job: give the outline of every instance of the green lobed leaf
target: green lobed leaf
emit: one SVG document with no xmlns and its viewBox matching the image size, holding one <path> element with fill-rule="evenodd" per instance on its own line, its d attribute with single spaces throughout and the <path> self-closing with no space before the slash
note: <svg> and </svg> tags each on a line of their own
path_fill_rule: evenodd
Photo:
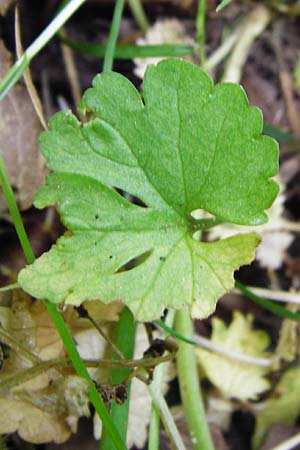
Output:
<svg viewBox="0 0 300 450">
<path fill-rule="evenodd" d="M 61 237 L 48 253 L 44 254 L 34 264 L 20 271 L 19 282 L 22 288 L 39 298 L 45 298 L 54 303 L 64 302 L 79 305 L 82 301 L 100 299 L 104 302 L 119 299 L 128 305 L 137 319 L 150 320 L 159 317 L 165 307 L 179 308 L 185 304 L 190 304 L 194 316 L 205 317 L 213 311 L 218 298 L 233 286 L 233 270 L 252 261 L 259 238 L 254 235 L 240 235 L 213 243 L 198 242 L 193 234 L 202 223 L 192 218 L 191 212 L 200 208 L 210 212 L 219 220 L 242 224 L 259 224 L 268 220 L 264 210 L 270 206 L 279 190 L 276 183 L 268 178 L 275 175 L 278 169 L 278 148 L 274 140 L 262 135 L 262 114 L 257 108 L 249 107 L 247 98 L 240 85 L 220 84 L 214 87 L 210 78 L 196 66 L 180 60 L 166 60 L 155 66 L 149 66 L 145 75 L 143 100 L 135 88 L 125 77 L 113 72 L 98 75 L 83 97 L 81 108 L 91 113 L 91 120 L 82 126 L 71 113 L 58 113 L 51 119 L 48 132 L 41 134 L 40 145 L 52 172 L 47 179 L 47 185 L 38 192 L 35 204 L 40 208 L 56 203 L 64 224 L 72 231 L 72 236 Z M 127 198 L 137 197 L 143 206 L 134 204 L 119 194 L 114 188 L 124 190 Z"/>
</svg>

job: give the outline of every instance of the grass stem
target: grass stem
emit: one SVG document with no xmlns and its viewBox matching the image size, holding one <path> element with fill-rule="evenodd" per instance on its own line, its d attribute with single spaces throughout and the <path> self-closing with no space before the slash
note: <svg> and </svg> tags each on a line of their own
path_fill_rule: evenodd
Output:
<svg viewBox="0 0 300 450">
<path fill-rule="evenodd" d="M 83 377 L 88 380 L 90 389 L 90 399 L 109 434 L 110 434 L 117 450 L 124 450 L 126 448 L 108 413 L 104 404 L 80 356 L 71 336 L 61 315 L 58 313 L 56 305 L 50 303 L 45 301 L 47 309 L 55 325 L 64 344 L 65 349 L 71 360 L 75 368 L 78 375 Z M 7 204 L 12 217 L 17 234 L 28 264 L 34 263 L 35 257 L 25 230 L 7 174 L 2 155 L 0 153 L 0 181 Z"/>
<path fill-rule="evenodd" d="M 146 32 L 150 25 L 142 5 L 141 0 L 127 0 L 135 20 L 138 25 L 143 32 Z"/>
<path fill-rule="evenodd" d="M 158 410 L 153 401 L 152 406 L 151 418 L 149 430 L 148 441 L 148 450 L 159 450 L 159 443 L 160 421 L 160 415 Z M 160 365 L 155 369 L 153 381 L 157 385 L 156 389 L 162 391 L 162 386 L 164 381 L 165 375 L 165 365 Z M 173 311 L 169 311 L 166 320 L 166 327 L 172 327 L 174 320 L 175 314 Z M 167 336 L 169 334 L 167 330 L 164 329 L 164 336 Z"/>
<path fill-rule="evenodd" d="M 23 74 L 24 71 L 33 59 L 51 39 L 74 13 L 86 0 L 70 0 L 36 39 L 25 51 L 20 59 L 17 60 L 0 83 L 0 101 L 14 84 L 18 81 Z"/>
<path fill-rule="evenodd" d="M 114 10 L 112 22 L 108 39 L 105 55 L 103 66 L 103 72 L 111 71 L 113 67 L 113 63 L 116 44 L 119 32 L 125 0 L 116 0 L 116 4 Z"/>
<path fill-rule="evenodd" d="M 199 46 L 200 67 L 201 66 L 205 71 L 206 61 L 205 44 L 206 36 L 206 32 L 205 28 L 206 22 L 206 0 L 198 0 L 198 7 L 196 21 L 196 40 Z"/>
</svg>

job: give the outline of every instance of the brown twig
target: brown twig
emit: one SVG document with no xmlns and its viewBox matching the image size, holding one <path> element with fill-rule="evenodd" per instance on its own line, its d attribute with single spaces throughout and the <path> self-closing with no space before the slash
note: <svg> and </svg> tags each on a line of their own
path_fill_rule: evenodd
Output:
<svg viewBox="0 0 300 450">
<path fill-rule="evenodd" d="M 47 130 L 47 126 L 44 113 L 42 104 L 39 97 L 38 93 L 34 85 L 29 68 L 28 66 L 23 74 L 26 87 L 34 108 L 41 123 L 44 129 Z M 23 52 L 20 28 L 19 11 L 17 6 L 15 9 L 15 32 L 16 52 L 19 59 L 21 59 Z"/>
<path fill-rule="evenodd" d="M 296 136 L 300 134 L 300 116 L 299 111 L 295 103 L 293 92 L 293 82 L 292 77 L 287 67 L 282 54 L 283 54 L 281 42 L 281 37 L 283 34 L 283 21 L 279 21 L 274 25 L 273 40 L 273 45 L 278 63 L 279 69 L 279 78 L 282 91 L 284 99 L 286 106 L 288 118 L 293 132 Z"/>
<path fill-rule="evenodd" d="M 66 71 L 70 85 L 73 101 L 75 106 L 77 107 L 81 100 L 81 89 L 77 70 L 74 58 L 73 50 L 69 47 L 62 43 L 61 42 L 61 46 L 64 64 L 66 69 Z M 62 28 L 60 33 L 63 37 L 67 37 L 66 29 Z"/>
</svg>

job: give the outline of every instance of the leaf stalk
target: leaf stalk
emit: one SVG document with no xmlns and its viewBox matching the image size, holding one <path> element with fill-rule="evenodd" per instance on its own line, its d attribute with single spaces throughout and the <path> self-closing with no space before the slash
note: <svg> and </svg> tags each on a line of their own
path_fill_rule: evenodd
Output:
<svg viewBox="0 0 300 450">
<path fill-rule="evenodd" d="M 177 367 L 180 390 L 184 411 L 191 438 L 193 450 L 214 450 L 213 444 L 206 419 L 203 399 L 199 384 L 199 377 L 196 360 L 193 347 L 182 341 L 178 341 Z M 175 321 L 176 325 L 176 331 L 191 340 L 194 333 L 193 329 L 193 325 L 188 308 L 184 308 L 177 312 Z"/>
</svg>

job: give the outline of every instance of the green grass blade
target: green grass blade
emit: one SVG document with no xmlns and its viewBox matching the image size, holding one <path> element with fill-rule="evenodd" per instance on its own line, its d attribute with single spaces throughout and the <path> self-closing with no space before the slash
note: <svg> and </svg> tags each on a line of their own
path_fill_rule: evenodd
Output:
<svg viewBox="0 0 300 450">
<path fill-rule="evenodd" d="M 115 48 L 114 59 L 129 59 L 138 58 L 161 57 L 179 57 L 194 54 L 195 50 L 193 46 L 186 44 L 164 44 L 160 45 L 117 45 Z M 107 48 L 105 45 L 97 44 L 83 44 L 60 35 L 62 42 L 78 52 L 82 54 L 98 57 L 104 57 Z"/>
<path fill-rule="evenodd" d="M 263 134 L 265 134 L 272 137 L 277 140 L 281 143 L 293 141 L 296 137 L 291 133 L 284 131 L 268 123 L 264 123 Z"/>
<path fill-rule="evenodd" d="M 224 8 L 229 5 L 232 1 L 233 0 L 223 0 L 218 6 L 216 9 L 217 12 L 221 11 Z"/>
<path fill-rule="evenodd" d="M 63 319 L 56 309 L 56 305 L 50 303 L 46 301 L 45 304 L 50 315 L 58 331 L 67 352 L 73 364 L 78 375 L 83 377 L 88 380 L 90 388 L 90 399 L 109 434 L 110 434 L 116 449 L 123 450 L 126 448 L 105 407 L 101 398 L 80 357 L 77 349 Z M 35 257 L 23 224 L 7 174 L 2 155 L 0 153 L 0 181 L 7 204 L 12 217 L 17 234 L 28 264 L 34 263 Z"/>
<path fill-rule="evenodd" d="M 27 66 L 31 61 L 52 38 L 72 15 L 86 0 L 70 0 L 31 45 L 26 49 L 21 59 L 14 64 L 0 83 L 0 101 L 12 86 L 19 80 Z"/>
<path fill-rule="evenodd" d="M 149 23 L 142 4 L 140 0 L 128 0 L 129 5 L 136 22 L 139 26 L 142 31 L 146 32 L 150 25 Z"/>
<path fill-rule="evenodd" d="M 8 177 L 5 167 L 1 150 L 0 153 L 0 182 L 3 192 L 5 198 L 19 239 L 21 245 L 26 258 L 28 264 L 34 263 L 35 257 L 32 249 L 24 227 L 15 199 Z"/>
<path fill-rule="evenodd" d="M 16 62 L 17 63 L 13 65 L 11 69 L 1 81 L 0 84 L 0 101 L 14 85 L 20 78 L 29 64 L 29 61 L 26 55 L 27 54 L 24 54 L 21 59 Z"/>
<path fill-rule="evenodd" d="M 125 0 L 117 0 L 115 7 L 111 26 L 104 60 L 103 67 L 103 72 L 110 71 L 112 70 L 115 50 L 117 40 L 119 32 Z"/>
<path fill-rule="evenodd" d="M 263 308 L 267 310 L 280 317 L 290 319 L 296 321 L 300 321 L 300 312 L 295 313 L 271 301 L 258 296 L 255 294 L 243 284 L 237 280 L 235 283 L 235 287 L 241 291 L 245 295 L 250 299 Z"/>
</svg>

